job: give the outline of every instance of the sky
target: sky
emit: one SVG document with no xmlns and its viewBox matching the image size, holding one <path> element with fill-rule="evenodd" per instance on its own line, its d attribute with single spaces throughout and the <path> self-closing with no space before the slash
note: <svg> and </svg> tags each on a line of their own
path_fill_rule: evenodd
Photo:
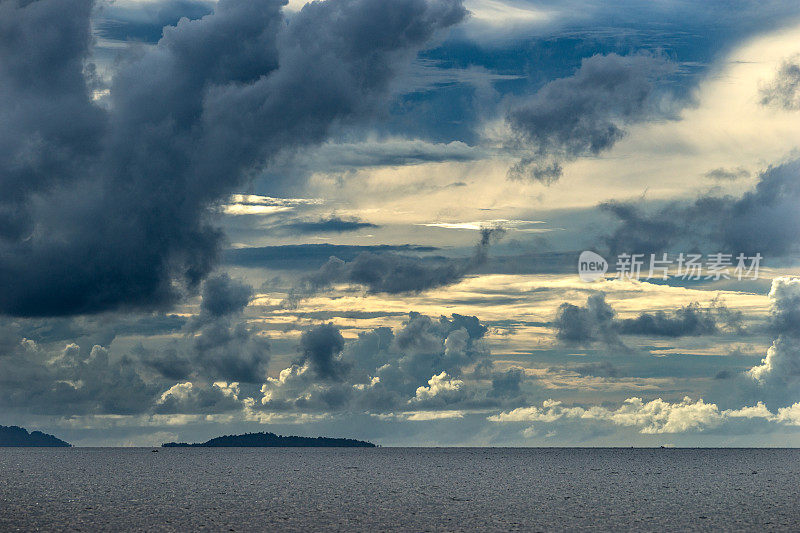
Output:
<svg viewBox="0 0 800 533">
<path fill-rule="evenodd" d="M 392 446 L 800 446 L 800 4 L 788 1 L 392 0 L 218 0 L 0 0 L 0 423 L 47 431 L 81 446 L 146 446 L 254 431 L 357 438 Z M 582 252 L 605 265 L 587 274 Z"/>
</svg>

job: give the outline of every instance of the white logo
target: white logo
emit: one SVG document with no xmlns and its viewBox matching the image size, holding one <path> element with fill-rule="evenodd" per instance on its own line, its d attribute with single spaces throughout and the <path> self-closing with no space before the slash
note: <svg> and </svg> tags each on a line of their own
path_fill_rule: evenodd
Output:
<svg viewBox="0 0 800 533">
<path fill-rule="evenodd" d="M 608 264 L 603 257 L 591 251 L 584 251 L 579 255 L 578 266 L 578 271 L 580 279 L 586 282 L 592 282 L 603 277 L 608 269 Z"/>
</svg>

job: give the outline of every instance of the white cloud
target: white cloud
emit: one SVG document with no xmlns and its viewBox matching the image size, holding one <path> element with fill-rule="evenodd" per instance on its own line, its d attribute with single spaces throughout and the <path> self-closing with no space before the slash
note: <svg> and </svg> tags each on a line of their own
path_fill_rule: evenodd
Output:
<svg viewBox="0 0 800 533">
<path fill-rule="evenodd" d="M 411 401 L 419 402 L 445 396 L 452 396 L 462 391 L 464 384 L 463 380 L 453 379 L 445 372 L 441 372 L 440 374 L 432 376 L 428 381 L 428 386 L 422 386 L 417 388 L 415 396 Z"/>
<path fill-rule="evenodd" d="M 163 404 L 169 400 L 173 399 L 179 402 L 188 400 L 193 389 L 193 384 L 189 382 L 175 384 L 162 394 L 157 403 L 159 404 Z"/>
<path fill-rule="evenodd" d="M 720 410 L 716 404 L 706 402 L 702 399 L 695 401 L 688 397 L 678 402 L 671 403 L 659 398 L 647 402 L 637 397 L 626 399 L 617 409 L 610 409 L 602 406 L 580 407 L 564 407 L 561 402 L 550 400 L 543 401 L 542 406 L 523 407 L 488 417 L 489 421 L 502 423 L 519 422 L 546 424 L 561 422 L 585 423 L 603 422 L 616 426 L 636 428 L 643 434 L 672 434 L 702 431 L 719 427 L 726 423 L 738 419 L 758 420 L 785 425 L 800 425 L 800 403 L 779 410 L 775 413 L 770 412 L 763 403 L 730 410 Z M 530 430 L 530 435 L 536 434 L 536 430 Z"/>
</svg>

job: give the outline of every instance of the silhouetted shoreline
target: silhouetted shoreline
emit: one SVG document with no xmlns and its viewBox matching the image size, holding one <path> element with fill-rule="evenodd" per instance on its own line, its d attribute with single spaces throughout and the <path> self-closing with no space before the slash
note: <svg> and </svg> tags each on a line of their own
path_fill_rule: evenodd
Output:
<svg viewBox="0 0 800 533">
<path fill-rule="evenodd" d="M 353 439 L 343 438 L 316 437 L 282 436 L 267 432 L 251 433 L 239 435 L 227 435 L 214 438 L 202 443 L 181 443 L 171 442 L 162 444 L 162 447 L 377 447 L 373 443 Z"/>
<path fill-rule="evenodd" d="M 36 431 L 29 432 L 24 428 L 16 426 L 0 426 L 0 447 L 71 447 L 72 445 L 52 435 Z"/>
</svg>

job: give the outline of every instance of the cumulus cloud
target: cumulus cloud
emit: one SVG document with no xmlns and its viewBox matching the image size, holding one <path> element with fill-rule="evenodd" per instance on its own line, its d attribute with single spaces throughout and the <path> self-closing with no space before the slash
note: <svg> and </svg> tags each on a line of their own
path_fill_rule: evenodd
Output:
<svg viewBox="0 0 800 533">
<path fill-rule="evenodd" d="M 390 413 L 411 408 L 437 410 L 446 408 L 508 404 L 521 398 L 520 385 L 525 375 L 513 368 L 507 375 L 487 369 L 497 382 L 480 390 L 473 386 L 468 369 L 489 354 L 478 343 L 488 329 L 474 317 L 455 315 L 435 319 L 416 313 L 410 313 L 404 325 L 396 330 L 383 327 L 359 334 L 358 340 L 346 343 L 335 326 L 325 325 L 310 329 L 301 338 L 302 358 L 280 372 L 279 377 L 266 379 L 259 408 L 270 411 L 291 411 L 309 412 L 330 410 L 355 412 Z"/>
<path fill-rule="evenodd" d="M 441 372 L 440 374 L 432 376 L 428 381 L 427 386 L 421 386 L 416 389 L 415 396 L 409 401 L 412 403 L 427 403 L 441 400 L 445 402 L 457 400 L 463 397 L 464 382 L 461 380 L 453 379 L 445 372 Z"/>
<path fill-rule="evenodd" d="M 761 364 L 749 369 L 748 374 L 760 382 L 772 387 L 777 386 L 783 387 L 796 384 L 800 378 L 800 329 L 798 329 L 800 316 L 800 279 L 794 278 L 776 278 L 773 282 L 769 295 L 771 302 L 771 319 L 773 329 L 779 333 L 778 338 L 774 340 Z"/>
<path fill-rule="evenodd" d="M 243 407 L 239 400 L 239 383 L 216 382 L 208 386 L 198 386 L 191 382 L 182 382 L 174 385 L 162 393 L 155 403 L 154 412 L 161 414 L 212 414 L 239 410 Z"/>
<path fill-rule="evenodd" d="M 240 312 L 247 306 L 252 296 L 252 288 L 244 283 L 233 280 L 226 274 L 221 274 L 206 280 L 203 286 L 201 306 L 201 312 L 211 317 L 219 317 Z"/>
<path fill-rule="evenodd" d="M 776 336 L 761 362 L 740 374 L 726 373 L 722 372 L 717 375 L 717 379 L 724 379 L 726 383 L 718 392 L 720 398 L 733 403 L 745 399 L 757 398 L 772 408 L 782 408 L 800 400 L 797 387 L 800 382 L 800 332 L 797 320 L 800 313 L 800 279 L 792 278 L 777 278 L 773 280 L 769 296 L 771 302 L 768 330 Z"/>
<path fill-rule="evenodd" d="M 138 371 L 136 361 L 130 358 L 111 358 L 106 347 L 96 345 L 87 350 L 74 343 L 60 344 L 61 348 L 40 345 L 29 339 L 21 339 L 17 348 L 0 360 L 0 404 L 5 409 L 41 414 L 113 414 L 124 415 L 140 413 L 148 409 L 159 390 L 159 385 L 145 381 Z"/>
<path fill-rule="evenodd" d="M 143 351 L 145 363 L 169 378 L 185 378 L 192 377 L 250 383 L 261 382 L 266 375 L 270 356 L 270 346 L 267 338 L 240 317 L 252 296 L 252 288 L 243 282 L 232 279 L 225 273 L 207 279 L 203 284 L 200 313 L 187 322 L 184 332 L 191 341 L 191 348 L 181 353 L 169 349 L 158 352 Z"/>
<path fill-rule="evenodd" d="M 796 278 L 777 278 L 773 280 L 769 294 L 770 304 L 770 329 L 778 334 L 793 337 L 800 337 L 800 281 Z"/>
<path fill-rule="evenodd" d="M 458 0 L 400 0 L 389 4 L 375 0 L 332 0 L 310 3 L 286 20 L 279 0 L 224 0 L 217 3 L 212 14 L 165 28 L 161 39 L 152 47 L 134 49 L 118 64 L 104 107 L 94 102 L 83 71 L 91 48 L 91 0 L 42 0 L 26 3 L 11 0 L 0 3 L 0 113 L 5 117 L 0 128 L 0 258 L 0 312 L 16 315 L 63 315 L 126 307 L 152 308 L 171 304 L 186 291 L 193 291 L 215 266 L 221 235 L 209 219 L 216 205 L 246 180 L 250 171 L 282 152 L 324 141 L 333 123 L 355 122 L 370 116 L 386 102 L 397 74 L 439 30 L 461 21 L 467 13 Z"/>
<path fill-rule="evenodd" d="M 646 335 L 669 337 L 712 335 L 719 332 L 723 329 L 737 331 L 741 330 L 742 312 L 731 310 L 719 300 L 715 299 L 706 307 L 702 307 L 698 302 L 694 302 L 668 312 L 661 310 L 652 313 L 642 312 L 635 318 L 616 321 L 616 327 L 621 334 Z"/>
<path fill-rule="evenodd" d="M 613 319 L 615 312 L 605 300 L 605 293 L 594 293 L 588 297 L 586 307 L 581 307 L 568 303 L 562 303 L 559 307 L 553 324 L 556 330 L 556 337 L 560 340 L 568 342 L 584 343 L 602 339 L 612 344 L 619 343 L 614 330 Z"/>
<path fill-rule="evenodd" d="M 582 156 L 595 155 L 609 149 L 625 135 L 625 125 L 645 120 L 659 113 L 655 99 L 654 81 L 670 71 L 670 65 L 661 58 L 644 55 L 619 56 L 615 54 L 593 56 L 583 60 L 580 67 L 573 76 L 552 81 L 527 100 L 509 111 L 505 119 L 514 135 L 514 144 L 529 152 L 508 171 L 509 177 L 516 179 L 531 179 L 550 184 L 562 175 L 562 163 Z"/>
<path fill-rule="evenodd" d="M 569 407 L 564 405 L 560 401 L 546 400 L 539 406 L 522 407 L 487 417 L 489 421 L 501 423 L 530 423 L 535 427 L 539 425 L 548 426 L 563 424 L 591 425 L 596 423 L 635 428 L 642 434 L 672 434 L 707 431 L 719 428 L 724 425 L 734 426 L 737 422 L 746 420 L 791 425 L 798 425 L 794 416 L 800 404 L 780 409 L 772 414 L 763 403 L 736 409 L 722 410 L 714 403 L 707 403 L 701 399 L 695 401 L 688 397 L 676 402 L 665 401 L 660 398 L 648 401 L 633 396 L 624 401 L 622 405 L 614 409 L 601 406 L 582 407 L 578 406 Z M 739 431 L 753 430 L 751 426 L 738 427 Z"/>
<path fill-rule="evenodd" d="M 339 381 L 344 379 L 348 371 L 348 365 L 341 360 L 341 353 L 344 347 L 344 339 L 338 329 L 332 324 L 325 324 L 304 332 L 301 338 L 302 359 L 297 363 L 300 365 L 307 364 L 319 379 Z"/>
<path fill-rule="evenodd" d="M 711 335 L 724 331 L 741 332 L 742 313 L 728 308 L 723 302 L 716 298 L 706 307 L 694 302 L 670 311 L 641 312 L 635 318 L 617 319 L 615 310 L 606 302 L 604 292 L 595 292 L 588 297 L 585 307 L 565 302 L 559 306 L 553 323 L 557 339 L 569 343 L 585 344 L 600 341 L 609 345 L 624 346 L 618 335 L 640 335 L 664 337 L 674 337 Z"/>
</svg>

